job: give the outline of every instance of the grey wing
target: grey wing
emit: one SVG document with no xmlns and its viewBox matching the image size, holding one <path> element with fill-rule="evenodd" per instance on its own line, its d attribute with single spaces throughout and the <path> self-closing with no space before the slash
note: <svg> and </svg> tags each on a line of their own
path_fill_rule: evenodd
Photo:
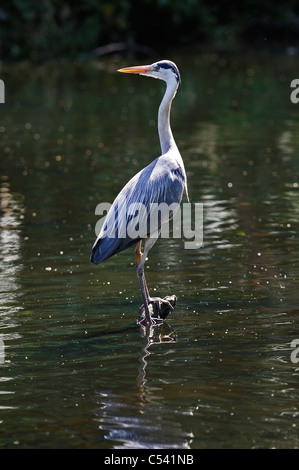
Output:
<svg viewBox="0 0 299 470">
<path fill-rule="evenodd" d="M 93 247 L 90 260 L 97 264 L 103 261 L 113 255 L 128 248 L 149 235 L 161 227 L 161 225 L 170 219 L 178 209 L 181 201 L 185 183 L 184 175 L 181 169 L 178 165 L 159 157 L 149 165 L 133 177 L 122 190 L 113 203 L 108 213 L 99 235 Z"/>
</svg>

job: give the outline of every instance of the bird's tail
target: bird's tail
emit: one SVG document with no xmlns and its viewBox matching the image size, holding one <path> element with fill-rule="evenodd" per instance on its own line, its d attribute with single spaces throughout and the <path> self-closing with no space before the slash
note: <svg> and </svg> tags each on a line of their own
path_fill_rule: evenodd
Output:
<svg viewBox="0 0 299 470">
<path fill-rule="evenodd" d="M 100 238 L 99 240 L 97 240 L 92 249 L 90 257 L 90 262 L 97 264 L 101 262 L 100 255 L 99 257 L 98 243 L 100 242 Z"/>
<path fill-rule="evenodd" d="M 105 260 L 111 256 L 115 253 L 117 243 L 117 239 L 114 239 L 105 237 L 103 238 L 98 238 L 94 244 L 91 252 L 90 261 L 94 263 L 94 264 L 98 264 Z"/>
</svg>

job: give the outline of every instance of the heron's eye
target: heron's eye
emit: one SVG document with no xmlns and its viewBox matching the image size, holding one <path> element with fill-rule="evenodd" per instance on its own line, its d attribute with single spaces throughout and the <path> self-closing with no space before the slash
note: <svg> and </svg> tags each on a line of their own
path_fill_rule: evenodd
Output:
<svg viewBox="0 0 299 470">
<path fill-rule="evenodd" d="M 156 65 L 156 71 L 159 71 L 160 67 L 159 65 Z"/>
</svg>

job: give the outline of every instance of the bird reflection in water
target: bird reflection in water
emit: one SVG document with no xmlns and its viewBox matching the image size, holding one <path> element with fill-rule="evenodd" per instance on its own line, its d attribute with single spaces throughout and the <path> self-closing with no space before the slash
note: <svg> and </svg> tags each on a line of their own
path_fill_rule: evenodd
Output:
<svg viewBox="0 0 299 470">
<path fill-rule="evenodd" d="M 148 359 L 151 354 L 155 357 L 156 347 L 163 342 L 167 349 L 167 344 L 175 342 L 177 336 L 175 330 L 165 321 L 150 325 L 146 321 L 144 325 L 140 325 L 140 330 L 144 341 L 139 358 L 139 366 L 137 376 L 137 385 L 135 389 L 134 380 L 127 380 L 126 387 L 116 392 L 114 387 L 108 387 L 97 392 L 97 403 L 101 405 L 96 412 L 95 418 L 99 423 L 99 429 L 105 433 L 105 439 L 110 441 L 114 449 L 128 449 L 145 448 L 160 449 L 164 448 L 171 449 L 189 449 L 193 438 L 193 434 L 185 431 L 175 416 L 169 417 L 165 410 L 164 401 L 165 396 L 163 387 L 146 378 L 147 366 L 152 374 L 157 373 L 157 362 L 147 363 Z"/>
<path fill-rule="evenodd" d="M 137 383 L 139 391 L 140 404 L 148 402 L 147 401 L 146 373 L 146 369 L 147 363 L 146 358 L 151 354 L 149 350 L 150 346 L 154 344 L 165 343 L 171 343 L 176 341 L 177 335 L 174 329 L 166 322 L 160 319 L 155 321 L 157 323 L 149 325 L 146 321 L 144 324 L 140 324 L 141 335 L 143 336 L 145 340 L 140 358 L 139 357 L 140 364 Z"/>
</svg>

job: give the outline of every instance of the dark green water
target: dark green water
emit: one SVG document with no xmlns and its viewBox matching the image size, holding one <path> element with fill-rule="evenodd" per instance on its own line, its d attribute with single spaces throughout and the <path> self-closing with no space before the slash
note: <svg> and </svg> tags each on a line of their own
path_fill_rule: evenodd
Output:
<svg viewBox="0 0 299 470">
<path fill-rule="evenodd" d="M 204 203 L 204 246 L 197 250 L 185 250 L 183 240 L 161 238 L 151 251 L 146 269 L 148 285 L 153 295 L 176 294 L 179 300 L 175 310 L 162 327 L 156 327 L 148 338 L 136 321 L 141 300 L 132 248 L 96 266 L 89 263 L 90 250 L 95 238 L 95 206 L 101 202 L 111 202 L 130 177 L 159 155 L 156 112 L 165 86 L 159 81 L 114 73 L 117 68 L 137 62 L 106 62 L 96 68 L 90 63 L 75 64 L 55 63 L 39 67 L 24 64 L 5 66 L 1 76 L 6 86 L 6 104 L 0 104 L 1 167 L 0 337 L 5 347 L 4 363 L 0 364 L 0 448 L 9 448 L 255 448 L 293 448 L 299 445 L 299 366 L 291 361 L 291 342 L 299 337 L 299 106 L 290 102 L 291 82 L 298 74 L 299 58 L 259 56 L 238 57 L 213 54 L 168 57 L 179 65 L 183 84 L 173 103 L 172 128 L 186 165 L 191 201 Z"/>
</svg>

